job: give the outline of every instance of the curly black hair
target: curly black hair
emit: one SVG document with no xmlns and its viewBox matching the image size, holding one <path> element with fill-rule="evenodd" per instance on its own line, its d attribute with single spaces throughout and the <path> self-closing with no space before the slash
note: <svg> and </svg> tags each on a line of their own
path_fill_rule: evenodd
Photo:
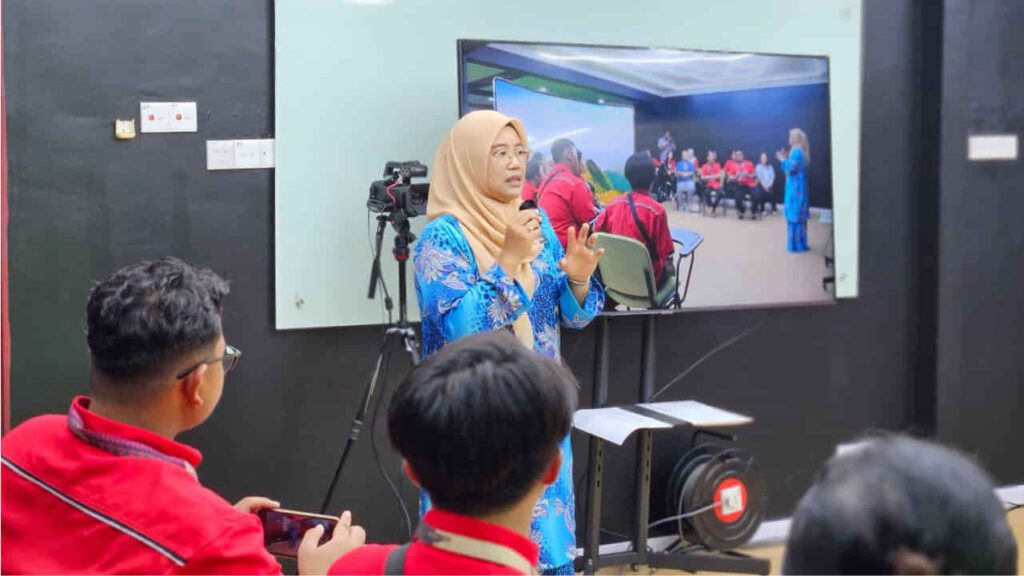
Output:
<svg viewBox="0 0 1024 576">
<path fill-rule="evenodd" d="M 87 340 L 94 370 L 108 379 L 122 381 L 152 376 L 168 368 L 170 363 L 216 341 L 222 333 L 221 321 L 222 303 L 229 290 L 227 282 L 209 269 L 197 269 L 176 258 L 168 257 L 126 266 L 93 287 L 87 305 Z"/>
</svg>

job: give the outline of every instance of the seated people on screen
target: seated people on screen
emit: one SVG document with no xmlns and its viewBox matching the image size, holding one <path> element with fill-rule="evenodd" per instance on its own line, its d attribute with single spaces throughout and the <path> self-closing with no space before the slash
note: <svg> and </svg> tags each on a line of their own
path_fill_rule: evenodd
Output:
<svg viewBox="0 0 1024 576">
<path fill-rule="evenodd" d="M 754 163 L 746 159 L 743 150 L 735 150 L 735 165 L 737 170 L 734 195 L 740 220 L 744 217 L 749 201 L 750 215 L 753 220 L 761 209 L 762 197 L 761 193 L 757 186 Z"/>
<path fill-rule="evenodd" d="M 66 414 L 43 415 L 26 421 L 2 438 L 0 544 L 3 550 L 0 572 L 7 574 L 41 573 L 172 574 L 279 574 L 282 568 L 264 548 L 262 525 L 254 512 L 279 505 L 264 497 L 247 497 L 233 505 L 199 483 L 196 471 L 202 457 L 199 450 L 173 440 L 179 433 L 199 426 L 212 414 L 224 391 L 226 374 L 237 364 L 241 352 L 227 344 L 222 329 L 222 303 L 229 290 L 227 283 L 210 270 L 198 270 L 173 257 L 124 267 L 92 288 L 86 310 L 86 338 L 91 357 L 91 396 L 75 397 Z M 305 541 L 300 552 L 300 572 L 321 573 L 336 558 L 360 544 L 365 536 L 361 528 L 345 528 L 323 547 Z"/>
<path fill-rule="evenodd" d="M 681 159 L 675 165 L 676 187 L 675 201 L 677 210 L 681 211 L 685 209 L 690 199 L 696 190 L 695 179 L 695 168 L 693 160 L 692 150 L 683 150 Z"/>
<path fill-rule="evenodd" d="M 1004 509 L 987 474 L 968 457 L 941 445 L 901 436 L 872 440 L 830 460 L 799 503 L 792 519 L 782 574 L 1016 574 L 1018 547 Z"/>
<path fill-rule="evenodd" d="M 348 553 L 332 566 L 328 574 L 533 574 L 538 561 L 538 546 L 531 539 L 531 524 L 539 498 L 559 474 L 563 456 L 558 445 L 569 432 L 576 403 L 576 385 L 571 374 L 557 361 L 529 350 L 504 330 L 471 335 L 448 345 L 416 367 L 406 377 L 394 395 L 388 410 L 387 424 L 392 445 L 401 454 L 406 475 L 428 493 L 434 506 L 423 518 L 412 543 L 404 545 L 367 545 Z"/>
<path fill-rule="evenodd" d="M 665 275 L 665 268 L 671 265 L 671 257 L 673 253 L 673 245 L 669 229 L 667 213 L 664 207 L 650 196 L 649 190 L 655 175 L 655 169 L 651 158 L 644 152 L 633 154 L 628 160 L 625 168 L 626 176 L 632 187 L 632 192 L 621 196 L 609 204 L 597 221 L 595 227 L 597 231 L 633 238 L 646 246 L 650 255 L 656 281 L 660 285 Z"/>
<path fill-rule="evenodd" d="M 592 193 L 580 175 L 582 171 L 581 156 L 574 143 L 567 139 L 559 139 L 552 144 L 551 151 L 555 166 L 543 180 L 538 190 L 538 204 L 546 213 L 563 248 L 567 246 L 567 232 L 570 227 L 580 230 L 583 224 L 593 222 L 598 213 Z"/>
<path fill-rule="evenodd" d="M 777 213 L 777 209 L 773 189 L 775 178 L 775 171 L 766 152 L 762 152 L 760 155 L 759 163 L 755 170 L 758 188 L 761 194 L 761 206 L 760 210 L 764 212 L 766 202 L 769 206 L 772 214 Z"/>
<path fill-rule="evenodd" d="M 706 162 L 700 169 L 700 179 L 703 185 L 702 196 L 704 203 L 711 206 L 714 215 L 722 198 L 725 174 L 717 160 L 717 153 L 712 150 L 708 150 Z"/>
<path fill-rule="evenodd" d="M 538 188 L 546 173 L 545 167 L 546 167 L 543 154 L 538 152 L 533 154 L 527 163 L 526 168 L 526 179 L 523 184 L 522 194 L 521 196 L 524 201 L 530 200 L 535 201 Z"/>
</svg>

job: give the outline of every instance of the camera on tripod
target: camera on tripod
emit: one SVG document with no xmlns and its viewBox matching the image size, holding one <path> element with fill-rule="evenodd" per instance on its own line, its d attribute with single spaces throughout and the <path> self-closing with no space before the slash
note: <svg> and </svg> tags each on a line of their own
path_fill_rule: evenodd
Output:
<svg viewBox="0 0 1024 576">
<path fill-rule="evenodd" d="M 429 184 L 425 183 L 412 184 L 412 179 L 427 177 L 427 167 L 419 161 L 387 161 L 384 171 L 384 179 L 371 183 L 367 205 L 368 211 L 379 214 L 387 214 L 393 221 L 402 221 L 425 214 Z"/>
</svg>

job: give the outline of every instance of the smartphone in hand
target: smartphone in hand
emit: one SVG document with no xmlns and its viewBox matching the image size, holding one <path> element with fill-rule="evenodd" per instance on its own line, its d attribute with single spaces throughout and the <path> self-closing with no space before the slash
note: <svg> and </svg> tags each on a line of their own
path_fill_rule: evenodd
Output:
<svg viewBox="0 0 1024 576">
<path fill-rule="evenodd" d="M 285 509 L 261 509 L 258 514 L 264 530 L 264 543 L 269 553 L 276 555 L 295 558 L 298 554 L 298 548 L 306 531 L 318 525 L 325 527 L 319 544 L 323 544 L 330 540 L 338 518 L 333 516 L 309 513 Z"/>
</svg>

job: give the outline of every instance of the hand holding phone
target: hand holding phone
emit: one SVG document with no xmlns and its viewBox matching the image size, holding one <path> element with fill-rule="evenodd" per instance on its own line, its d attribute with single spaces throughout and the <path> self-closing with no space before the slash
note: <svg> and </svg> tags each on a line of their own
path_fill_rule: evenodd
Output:
<svg viewBox="0 0 1024 576">
<path fill-rule="evenodd" d="M 320 525 L 323 529 L 323 535 L 320 540 L 320 544 L 326 543 L 330 538 L 339 519 L 332 516 L 308 513 L 292 510 L 263 508 L 257 513 L 263 525 L 264 531 L 264 544 L 270 553 L 281 556 L 294 557 L 298 556 L 299 545 L 307 531 Z"/>
<path fill-rule="evenodd" d="M 346 511 L 341 515 L 328 541 L 319 545 L 327 531 L 321 526 L 315 526 L 306 533 L 299 546 L 298 559 L 298 571 L 300 575 L 313 574 L 317 575 L 326 574 L 332 565 L 340 558 L 352 550 L 363 545 L 366 539 L 366 533 L 360 526 L 351 526 L 351 513 Z"/>
</svg>

